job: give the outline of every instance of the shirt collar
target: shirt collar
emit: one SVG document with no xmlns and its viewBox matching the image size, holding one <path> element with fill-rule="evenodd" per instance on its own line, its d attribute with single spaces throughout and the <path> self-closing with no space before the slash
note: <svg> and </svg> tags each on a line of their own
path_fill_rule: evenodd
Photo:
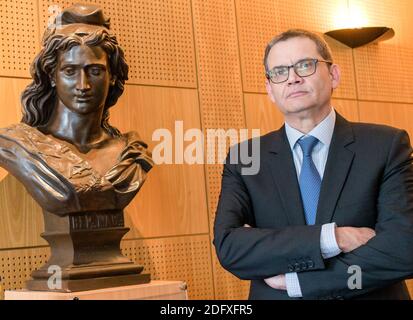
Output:
<svg viewBox="0 0 413 320">
<path fill-rule="evenodd" d="M 334 108 L 333 107 L 328 116 L 308 133 L 309 134 L 304 134 L 298 130 L 292 127 L 285 121 L 285 129 L 287 137 L 291 150 L 293 150 L 297 141 L 304 136 L 310 135 L 316 138 L 328 148 L 330 145 L 335 125 L 336 115 Z"/>
</svg>

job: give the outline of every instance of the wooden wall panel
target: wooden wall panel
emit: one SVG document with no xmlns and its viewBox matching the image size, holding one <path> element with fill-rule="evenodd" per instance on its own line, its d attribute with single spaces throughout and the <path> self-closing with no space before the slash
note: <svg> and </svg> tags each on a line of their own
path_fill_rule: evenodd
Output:
<svg viewBox="0 0 413 320">
<path fill-rule="evenodd" d="M 32 60 L 39 48 L 38 21 L 38 12 L 37 1 L 25 0 L 2 0 L 0 3 L 0 76 L 23 77 L 30 77 L 29 68 Z"/>
<path fill-rule="evenodd" d="M 8 172 L 2 168 L 0 168 L 0 183 L 8 174 Z"/>
<path fill-rule="evenodd" d="M 117 36 L 120 44 L 124 50 L 130 69 L 129 79 L 128 83 L 158 85 L 196 88 L 195 50 L 194 50 L 190 0 L 96 0 L 92 2 L 101 6 L 107 16 L 111 17 L 112 28 Z M 48 7 L 55 5 L 65 8 L 79 1 L 57 0 L 39 0 L 41 16 L 40 32 L 42 33 L 50 17 Z"/>
<path fill-rule="evenodd" d="M 250 286 L 250 281 L 241 280 L 230 273 L 223 269 L 215 255 L 213 260 L 215 293 L 215 299 L 222 300 L 228 300 L 226 299 L 235 300 L 247 300 L 249 292 Z"/>
<path fill-rule="evenodd" d="M 347 0 L 334 0 L 330 1 L 308 0 L 297 2 L 298 1 L 278 0 L 274 0 L 277 11 L 277 31 L 279 31 L 290 28 L 303 28 L 315 31 L 324 32 L 331 29 L 335 24 L 335 15 L 336 11 L 343 7 L 347 6 Z"/>
<path fill-rule="evenodd" d="M 360 122 L 367 122 L 384 124 L 404 129 L 408 132 L 412 140 L 413 138 L 413 105 L 405 104 L 394 103 L 372 102 L 367 102 L 359 101 L 360 117 Z"/>
<path fill-rule="evenodd" d="M 202 128 L 205 133 L 207 129 L 239 129 L 245 127 L 242 93 L 241 78 L 239 62 L 234 4 L 230 2 L 203 1 L 195 0 L 193 5 L 195 32 L 195 42 L 197 51 L 198 67 L 199 96 Z M 209 199 L 209 206 L 211 217 L 214 214 L 220 189 L 220 178 L 222 165 L 206 165 L 207 186 Z"/>
<path fill-rule="evenodd" d="M 206 199 L 204 169 L 202 164 L 161 164 L 154 167 L 148 176 L 147 180 L 137 196 L 126 210 L 126 219 L 132 230 L 126 237 L 135 238 L 198 233 L 209 233 Z M 123 132 L 134 130 L 138 132 L 143 140 L 148 143 L 151 151 L 158 142 L 152 140 L 152 135 L 155 130 L 163 128 L 169 130 L 175 138 L 175 121 L 183 120 L 183 130 L 194 128 L 200 129 L 200 123 L 197 90 L 150 87 L 127 85 L 125 92 L 111 114 L 111 122 Z M 175 152 L 175 143 L 173 143 L 173 152 Z M 190 143 L 184 143 L 184 148 Z"/>
<path fill-rule="evenodd" d="M 1 115 L 0 120 L 0 127 L 2 128 L 14 123 L 19 122 L 22 116 L 21 105 L 20 100 L 20 96 L 23 91 L 30 82 L 30 80 L 26 79 L 6 78 L 0 77 L 0 111 Z"/>
<path fill-rule="evenodd" d="M 119 39 L 121 44 L 126 42 L 125 49 L 132 66 L 129 83 L 138 83 L 184 87 L 196 87 L 196 73 L 190 0 L 135 0 L 121 1 L 117 0 L 117 6 Z"/>
<path fill-rule="evenodd" d="M 29 84 L 30 80 L 11 78 L 6 78 L 0 77 L 0 128 L 5 127 L 9 125 L 20 121 L 22 113 L 21 112 L 20 96 L 25 87 Z M 0 182 L 8 174 L 4 169 L 0 167 Z"/>
<path fill-rule="evenodd" d="M 413 29 L 413 2 L 406 0 L 397 0 L 399 1 L 386 0 L 378 2 L 373 0 L 364 1 L 358 1 L 350 0 L 350 3 L 360 8 L 368 16 L 368 25 L 375 25 L 392 27 L 395 32 L 395 37 L 387 41 L 376 44 L 354 49 L 354 58 L 356 70 L 358 93 L 358 97 L 363 100 L 386 101 L 413 103 L 413 74 L 410 67 L 413 57 L 413 50 L 411 30 Z"/>
<path fill-rule="evenodd" d="M 2 168 L 0 168 L 0 224 L 1 228 L 0 237 L 0 248 L 10 248 L 41 245 L 47 244 L 39 235 L 44 230 L 41 210 L 24 188 L 15 178 L 10 175 Z M 25 87 L 30 83 L 29 79 L 6 78 L 0 77 L 0 127 L 5 127 L 11 124 L 19 122 L 22 116 L 20 100 L 20 96 Z"/>
<path fill-rule="evenodd" d="M 124 254 L 137 263 L 145 266 L 144 272 L 149 272 L 153 280 L 178 280 L 185 281 L 188 285 L 188 293 L 189 299 L 212 299 L 214 295 L 212 279 L 212 270 L 210 250 L 210 243 L 208 235 L 191 236 L 138 240 L 127 240 L 123 241 L 121 246 Z"/>
<path fill-rule="evenodd" d="M 262 0 L 258 1 L 236 0 L 236 8 L 238 27 L 238 34 L 242 72 L 243 88 L 244 92 L 258 92 L 265 93 L 265 70 L 263 63 L 264 52 L 267 44 L 277 33 L 277 9 L 274 0 Z"/>
<path fill-rule="evenodd" d="M 349 121 L 355 122 L 359 121 L 358 102 L 354 100 L 332 99 L 332 104 L 336 111 Z"/>
<path fill-rule="evenodd" d="M 0 183 L 0 248 L 12 248 L 44 245 L 48 244 L 39 236 L 44 230 L 43 218 L 41 209 L 27 192 L 21 183 L 16 180 L 13 176 L 9 174 Z"/>
<path fill-rule="evenodd" d="M 0 282 L 4 290 L 15 290 L 23 288 L 26 280 L 30 279 L 30 275 L 32 271 L 37 269 L 47 262 L 50 255 L 50 249 L 47 247 L 40 247 L 38 248 L 28 248 L 9 250 L 0 250 Z"/>
<path fill-rule="evenodd" d="M 195 41 L 197 56 L 198 84 L 202 126 L 204 132 L 209 128 L 235 129 L 244 128 L 245 124 L 241 81 L 240 64 L 238 48 L 235 9 L 234 1 L 192 0 Z M 207 185 L 208 202 L 211 225 L 213 223 L 220 187 L 222 165 L 217 164 L 205 166 Z M 235 279 L 220 267 L 216 260 L 214 252 L 214 277 L 216 298 L 221 286 L 232 286 L 237 294 L 245 289 L 240 280 Z"/>
</svg>

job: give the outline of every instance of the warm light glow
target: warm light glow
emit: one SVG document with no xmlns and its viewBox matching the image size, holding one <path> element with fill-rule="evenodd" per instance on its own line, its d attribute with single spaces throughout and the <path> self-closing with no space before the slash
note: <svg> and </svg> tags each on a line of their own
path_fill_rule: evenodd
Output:
<svg viewBox="0 0 413 320">
<path fill-rule="evenodd" d="M 368 26 L 368 19 L 363 11 L 358 5 L 353 3 L 349 6 L 345 5 L 342 5 L 338 7 L 333 20 L 334 25 L 334 29 L 358 28 L 364 27 Z"/>
</svg>

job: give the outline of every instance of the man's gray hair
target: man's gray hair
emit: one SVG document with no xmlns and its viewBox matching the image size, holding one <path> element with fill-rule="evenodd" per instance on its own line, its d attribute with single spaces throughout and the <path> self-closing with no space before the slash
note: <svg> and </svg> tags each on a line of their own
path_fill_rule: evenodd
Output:
<svg viewBox="0 0 413 320">
<path fill-rule="evenodd" d="M 317 34 L 313 32 L 302 29 L 290 29 L 273 38 L 268 44 L 265 50 L 264 59 L 263 63 L 265 67 L 265 71 L 268 72 L 268 68 L 267 59 L 270 51 L 273 46 L 279 42 L 288 40 L 292 38 L 301 37 L 307 38 L 313 41 L 316 45 L 318 53 L 320 54 L 322 58 L 333 63 L 333 59 L 331 50 L 324 38 Z"/>
</svg>

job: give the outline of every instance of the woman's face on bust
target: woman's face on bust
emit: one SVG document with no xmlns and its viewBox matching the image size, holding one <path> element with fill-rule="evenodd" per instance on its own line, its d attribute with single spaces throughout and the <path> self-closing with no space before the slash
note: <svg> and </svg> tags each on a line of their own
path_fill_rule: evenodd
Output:
<svg viewBox="0 0 413 320">
<path fill-rule="evenodd" d="M 110 73 L 108 60 L 106 52 L 101 47 L 91 47 L 84 45 L 74 47 L 67 51 L 59 52 L 57 66 L 54 80 L 59 100 L 69 109 L 73 112 L 80 114 L 87 114 L 92 113 L 104 108 L 110 85 L 112 80 Z"/>
</svg>

